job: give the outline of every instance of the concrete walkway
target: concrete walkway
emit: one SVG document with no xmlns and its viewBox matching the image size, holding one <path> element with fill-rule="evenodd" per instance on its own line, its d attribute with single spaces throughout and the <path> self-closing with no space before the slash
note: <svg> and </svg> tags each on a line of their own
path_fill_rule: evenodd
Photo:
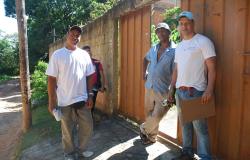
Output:
<svg viewBox="0 0 250 160">
<path fill-rule="evenodd" d="M 158 142 L 152 145 L 146 146 L 142 145 L 139 137 L 137 133 L 135 132 L 136 128 L 132 129 L 133 126 L 126 122 L 126 121 L 114 118 L 104 120 L 98 124 L 95 125 L 94 130 L 94 134 L 88 146 L 88 150 L 94 151 L 94 155 L 86 160 L 131 160 L 169 160 L 174 156 L 178 155 L 178 151 L 174 148 L 169 145 Z M 22 155 L 21 160 L 63 160 L 63 153 L 61 145 L 61 140 L 59 136 L 57 139 L 47 140 L 43 142 L 25 150 Z"/>
</svg>

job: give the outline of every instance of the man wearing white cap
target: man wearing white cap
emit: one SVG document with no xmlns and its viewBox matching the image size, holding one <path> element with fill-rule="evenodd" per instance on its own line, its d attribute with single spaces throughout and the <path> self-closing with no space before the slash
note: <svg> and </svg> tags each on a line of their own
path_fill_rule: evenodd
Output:
<svg viewBox="0 0 250 160">
<path fill-rule="evenodd" d="M 174 64 L 174 58 L 175 50 L 170 47 L 170 42 L 169 38 L 171 32 L 169 26 L 165 23 L 159 23 L 157 26 L 155 31 L 160 41 L 157 45 L 153 46 L 146 55 L 144 59 L 143 70 L 143 77 L 145 81 L 146 79 L 145 86 L 145 111 L 146 121 L 140 125 L 140 136 L 143 144 L 150 144 L 156 142 L 156 138 L 158 133 L 159 123 L 162 118 L 168 110 L 171 105 L 166 102 L 167 99 L 168 89 L 171 82 L 171 78 L 173 70 Z M 145 73 L 147 68 L 147 74 Z"/>
<path fill-rule="evenodd" d="M 194 21 L 192 13 L 187 11 L 185 11 L 180 14 L 178 18 L 179 24 L 179 29 L 183 38 L 183 39 L 179 44 L 176 49 L 175 62 L 175 67 L 172 79 L 171 85 L 170 92 L 176 87 L 176 98 L 177 108 L 180 109 L 179 102 L 179 98 L 187 100 L 196 98 L 201 96 L 202 102 L 200 103 L 208 103 L 212 98 L 214 94 L 214 88 L 216 72 L 216 57 L 214 46 L 212 42 L 206 37 L 200 34 L 194 32 Z M 199 119 L 193 121 L 182 124 L 182 129 L 183 143 L 182 154 L 178 157 L 177 157 L 172 160 L 189 160 L 193 159 L 194 154 L 192 146 L 193 138 L 193 129 L 195 130 L 197 137 L 197 152 L 200 159 L 205 160 L 211 160 L 208 128 L 206 119 Z M 173 101 L 173 96 L 170 93 L 169 100 L 169 101 Z"/>
</svg>

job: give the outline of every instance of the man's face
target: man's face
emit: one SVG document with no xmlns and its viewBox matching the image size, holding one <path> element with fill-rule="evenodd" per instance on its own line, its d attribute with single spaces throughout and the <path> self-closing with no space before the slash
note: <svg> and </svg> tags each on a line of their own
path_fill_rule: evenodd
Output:
<svg viewBox="0 0 250 160">
<path fill-rule="evenodd" d="M 192 34 L 193 32 L 194 34 L 194 21 L 192 20 L 187 19 L 189 18 L 183 17 L 179 19 L 179 25 L 178 27 L 180 28 L 178 28 L 181 33 L 183 36 Z"/>
<path fill-rule="evenodd" d="M 81 36 L 80 32 L 76 30 L 72 30 L 68 32 L 67 37 L 67 42 L 71 45 L 75 45 L 73 46 L 77 45 L 77 44 L 80 40 L 80 36 Z"/>
<path fill-rule="evenodd" d="M 161 42 L 164 41 L 169 40 L 169 35 L 170 35 L 169 31 L 164 28 L 160 28 L 156 30 L 156 33 L 158 37 Z"/>
</svg>

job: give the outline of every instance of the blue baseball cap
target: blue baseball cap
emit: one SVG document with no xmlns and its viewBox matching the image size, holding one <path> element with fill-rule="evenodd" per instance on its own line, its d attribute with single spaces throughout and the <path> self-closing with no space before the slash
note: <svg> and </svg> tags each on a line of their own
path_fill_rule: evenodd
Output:
<svg viewBox="0 0 250 160">
<path fill-rule="evenodd" d="M 190 20 L 194 20 L 193 17 L 193 16 L 192 12 L 187 11 L 183 11 L 183 13 L 182 11 L 178 17 L 178 21 L 181 17 L 185 17 Z"/>
</svg>

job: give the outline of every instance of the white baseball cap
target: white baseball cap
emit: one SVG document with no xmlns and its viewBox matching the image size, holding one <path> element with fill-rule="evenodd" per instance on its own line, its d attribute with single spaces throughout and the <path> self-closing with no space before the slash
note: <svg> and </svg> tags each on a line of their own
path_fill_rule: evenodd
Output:
<svg viewBox="0 0 250 160">
<path fill-rule="evenodd" d="M 170 32 L 171 32 L 170 27 L 168 26 L 169 25 L 163 22 L 158 24 L 157 25 L 155 31 L 158 29 L 163 28 L 169 31 Z"/>
</svg>

